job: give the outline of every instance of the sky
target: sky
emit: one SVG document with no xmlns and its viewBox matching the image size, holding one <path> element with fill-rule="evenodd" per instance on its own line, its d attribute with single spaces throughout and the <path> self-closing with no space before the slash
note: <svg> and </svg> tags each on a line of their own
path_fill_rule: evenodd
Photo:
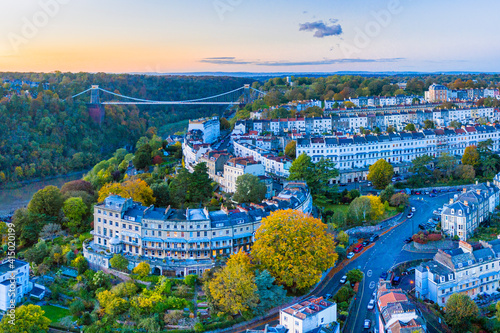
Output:
<svg viewBox="0 0 500 333">
<path fill-rule="evenodd" d="M 500 72 L 500 37 L 497 23 L 500 1 L 490 0 L 302 0 L 70 0 L 0 0 L 0 71 L 20 71 L 51 72 L 55 70 L 77 72 L 151 72 L 164 73 L 187 72 L 308 72 L 364 71 L 419 71 L 424 72 L 461 71 Z"/>
</svg>

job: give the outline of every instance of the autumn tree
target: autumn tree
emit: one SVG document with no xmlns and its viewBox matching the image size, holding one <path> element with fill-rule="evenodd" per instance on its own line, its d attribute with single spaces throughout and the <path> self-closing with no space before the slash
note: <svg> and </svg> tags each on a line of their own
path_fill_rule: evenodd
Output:
<svg viewBox="0 0 500 333">
<path fill-rule="evenodd" d="M 221 119 L 220 117 L 220 130 L 228 130 L 232 127 L 231 126 L 229 122 L 226 118 L 222 117 Z"/>
<path fill-rule="evenodd" d="M 285 155 L 293 159 L 297 158 L 296 157 L 296 141 L 289 141 L 286 146 L 284 151 Z"/>
<path fill-rule="evenodd" d="M 224 268 L 216 273 L 213 278 L 207 282 L 211 301 L 215 303 L 215 307 L 223 313 L 232 315 L 241 314 L 246 311 L 253 309 L 257 304 L 258 300 L 257 289 L 255 282 L 255 276 L 249 256 L 242 250 L 237 253 L 230 256 Z"/>
<path fill-rule="evenodd" d="M 132 270 L 133 274 L 137 274 L 140 277 L 146 277 L 150 272 L 151 271 L 150 266 L 147 262 L 141 262 Z"/>
<path fill-rule="evenodd" d="M 50 185 L 36 192 L 31 200 L 28 205 L 28 210 L 31 214 L 58 217 L 61 209 L 63 205 L 63 197 L 60 191 L 57 187 Z"/>
<path fill-rule="evenodd" d="M 404 206 L 408 205 L 409 201 L 409 197 L 407 194 L 401 193 L 395 193 L 391 198 L 389 202 L 391 206 L 396 207 L 401 206 L 399 205 L 404 205 Z"/>
<path fill-rule="evenodd" d="M 119 195 L 125 198 L 131 198 L 135 201 L 140 202 L 146 206 L 148 206 L 154 203 L 155 199 L 153 196 L 153 191 L 146 182 L 140 179 L 135 178 L 135 179 L 128 180 L 122 183 L 109 183 L 102 187 L 99 191 L 99 196 L 98 201 L 101 202 L 107 197 L 112 194 Z"/>
<path fill-rule="evenodd" d="M 428 119 L 424 120 L 424 129 L 434 129 L 435 127 L 435 125 L 433 121 Z"/>
<path fill-rule="evenodd" d="M 298 291 L 303 291 L 315 284 L 320 280 L 323 271 L 333 266 L 337 259 L 337 255 L 334 250 L 334 239 L 326 231 L 326 226 L 320 220 L 302 212 L 288 209 L 272 212 L 270 216 L 264 218 L 255 236 L 256 240 L 252 250 L 252 255 L 261 268 L 266 269 L 275 277 L 278 283 L 283 284 L 290 289 Z"/>
<path fill-rule="evenodd" d="M 83 274 L 88 268 L 88 263 L 86 259 L 82 255 L 78 255 L 75 259 L 71 261 L 71 266 L 75 267 L 77 270 L 79 274 Z"/>
<path fill-rule="evenodd" d="M 2 320 L 0 323 L 0 332 L 7 333 L 25 333 L 46 332 L 51 321 L 45 315 L 45 313 L 40 306 L 31 304 L 26 305 L 21 305 L 15 309 L 15 313 L 14 326 L 11 322 L 11 317 L 7 315 L 4 315 Z"/>
<path fill-rule="evenodd" d="M 378 189 L 382 189 L 386 187 L 391 181 L 394 171 L 392 165 L 383 159 L 379 159 L 379 160 L 369 167 L 369 173 L 367 179 L 373 183 L 374 187 Z"/>
<path fill-rule="evenodd" d="M 83 201 L 80 197 L 74 197 L 66 200 L 63 205 L 63 211 L 68 221 L 65 226 L 74 234 L 81 228 L 82 224 L 82 220 L 84 216 L 87 211 L 87 207 Z"/>
<path fill-rule="evenodd" d="M 460 165 L 456 167 L 454 172 L 456 177 L 465 180 L 470 181 L 474 179 L 476 174 L 475 171 L 474 167 L 471 165 Z"/>
<path fill-rule="evenodd" d="M 405 131 L 409 131 L 412 132 L 416 131 L 416 128 L 414 124 L 412 123 L 410 123 L 406 125 L 404 129 Z"/>
<path fill-rule="evenodd" d="M 446 308 L 445 319 L 448 324 L 452 327 L 454 331 L 459 332 L 467 332 L 470 327 L 470 323 L 478 316 L 479 312 L 478 308 L 475 302 L 467 295 L 463 294 L 455 293 L 450 296 L 446 303 Z"/>
<path fill-rule="evenodd" d="M 383 215 L 385 211 L 384 206 L 385 205 L 381 202 L 380 197 L 372 195 L 368 195 L 367 197 L 370 201 L 371 211 L 370 209 L 370 214 L 371 220 L 376 220 L 380 219 Z"/>
<path fill-rule="evenodd" d="M 461 159 L 463 165 L 469 165 L 473 167 L 476 167 L 479 163 L 480 162 L 479 158 L 479 154 L 476 146 L 475 145 L 471 145 L 471 146 L 466 147 Z"/>
<path fill-rule="evenodd" d="M 265 197 L 267 190 L 265 183 L 260 180 L 259 177 L 251 174 L 245 174 L 238 176 L 236 182 L 236 191 L 232 199 L 239 203 L 260 203 Z"/>
</svg>

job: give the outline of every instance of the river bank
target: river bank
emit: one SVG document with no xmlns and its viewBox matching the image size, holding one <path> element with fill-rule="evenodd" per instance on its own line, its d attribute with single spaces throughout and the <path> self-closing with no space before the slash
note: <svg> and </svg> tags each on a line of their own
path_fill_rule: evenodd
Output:
<svg viewBox="0 0 500 333">
<path fill-rule="evenodd" d="M 23 182 L 15 183 L 19 186 L 11 186 L 0 188 L 0 216 L 7 216 L 12 215 L 15 210 L 26 206 L 37 191 L 47 186 L 52 185 L 56 186 L 60 188 L 65 183 L 74 180 L 81 179 L 82 177 L 87 171 L 82 171 L 78 172 L 74 172 L 69 174 L 59 176 L 55 176 L 37 180 L 37 181 L 32 180 Z"/>
</svg>

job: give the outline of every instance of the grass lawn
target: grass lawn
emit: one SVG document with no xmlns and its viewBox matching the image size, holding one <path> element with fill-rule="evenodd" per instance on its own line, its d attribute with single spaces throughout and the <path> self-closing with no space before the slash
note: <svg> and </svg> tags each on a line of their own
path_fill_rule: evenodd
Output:
<svg viewBox="0 0 500 333">
<path fill-rule="evenodd" d="M 50 305 L 44 305 L 46 306 L 41 306 L 42 310 L 46 311 L 45 312 L 45 316 L 50 319 L 53 323 L 57 322 L 62 318 L 70 315 L 70 314 L 69 310 L 68 310 Z"/>
<path fill-rule="evenodd" d="M 333 204 L 328 204 L 324 206 L 325 210 L 328 209 L 330 209 L 334 211 L 334 212 L 343 211 L 346 215 L 349 209 L 349 205 Z"/>
</svg>

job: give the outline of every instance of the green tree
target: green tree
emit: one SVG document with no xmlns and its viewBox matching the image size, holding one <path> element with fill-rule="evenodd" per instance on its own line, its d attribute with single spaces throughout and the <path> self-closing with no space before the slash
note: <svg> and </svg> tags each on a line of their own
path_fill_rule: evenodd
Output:
<svg viewBox="0 0 500 333">
<path fill-rule="evenodd" d="M 86 259 L 81 255 L 78 255 L 73 261 L 72 259 L 71 265 L 76 268 L 79 274 L 83 274 L 88 268 L 88 263 Z"/>
<path fill-rule="evenodd" d="M 416 173 L 418 176 L 423 177 L 430 171 L 427 167 L 432 161 L 432 157 L 427 155 L 423 155 L 417 157 L 412 160 L 412 166 L 410 167 L 410 171 Z"/>
<path fill-rule="evenodd" d="M 424 129 L 434 129 L 435 127 L 435 125 L 433 121 L 428 119 L 424 121 Z"/>
<path fill-rule="evenodd" d="M 462 126 L 461 122 L 457 121 L 458 120 L 454 120 L 450 122 L 450 127 L 454 127 L 452 128 L 458 129 L 462 127 Z"/>
<path fill-rule="evenodd" d="M 81 299 L 75 299 L 71 304 L 69 308 L 70 311 L 72 315 L 76 317 L 80 317 L 85 310 L 85 306 Z"/>
<path fill-rule="evenodd" d="M 136 152 L 132 161 L 136 169 L 140 170 L 144 169 L 152 164 L 152 155 L 151 157 L 152 149 L 148 142 L 148 144 L 141 145 L 139 148 Z"/>
<path fill-rule="evenodd" d="M 383 159 L 379 159 L 379 160 L 369 167 L 369 173 L 367 179 L 373 183 L 374 187 L 378 189 L 382 189 L 386 187 L 391 181 L 394 172 L 392 165 Z"/>
<path fill-rule="evenodd" d="M 463 155 L 461 160 L 463 165 L 471 165 L 472 167 L 476 167 L 479 163 L 480 162 L 479 158 L 479 154 L 476 146 L 475 145 L 471 145 L 471 146 L 466 147 Z"/>
<path fill-rule="evenodd" d="M 30 304 L 26 305 L 21 305 L 15 309 L 15 319 L 11 321 L 11 317 L 5 314 L 0 324 L 0 332 L 7 333 L 33 333 L 46 332 L 51 321 L 44 315 L 46 313 L 37 305 Z"/>
<path fill-rule="evenodd" d="M 232 127 L 231 126 L 229 122 L 226 118 L 222 117 L 221 119 L 220 117 L 220 130 L 228 130 Z"/>
<path fill-rule="evenodd" d="M 212 196 L 213 192 L 213 188 L 208 173 L 208 169 L 205 163 L 198 163 L 194 168 L 194 172 L 190 175 L 190 179 L 188 185 L 188 195 L 189 201 L 193 203 L 200 204 L 208 201 Z"/>
<path fill-rule="evenodd" d="M 84 216 L 88 209 L 83 200 L 79 197 L 73 197 L 66 200 L 63 205 L 63 211 L 68 220 L 67 226 L 71 233 L 76 233 L 80 228 L 81 230 L 83 216 Z"/>
<path fill-rule="evenodd" d="M 443 153 L 439 156 L 437 165 L 441 170 L 445 170 L 446 175 L 449 177 L 454 170 L 457 163 L 455 157 L 447 153 Z"/>
<path fill-rule="evenodd" d="M 295 159 L 296 157 L 296 141 L 289 141 L 286 146 L 284 151 L 286 156 L 291 157 L 289 158 Z"/>
<path fill-rule="evenodd" d="M 404 129 L 405 131 L 409 131 L 413 132 L 416 131 L 416 128 L 414 124 L 412 123 L 410 123 L 406 125 Z"/>
<path fill-rule="evenodd" d="M 238 177 L 236 181 L 236 191 L 232 199 L 239 203 L 260 203 L 265 197 L 267 190 L 266 185 L 261 181 L 260 181 L 259 177 L 251 174 L 243 174 Z"/>
<path fill-rule="evenodd" d="M 478 316 L 479 310 L 476 304 L 471 299 L 468 295 L 455 293 L 450 296 L 446 303 L 446 308 L 445 319 L 448 324 L 452 327 L 454 331 L 459 332 L 466 332 L 469 330 L 471 322 Z"/>
<path fill-rule="evenodd" d="M 109 262 L 111 266 L 112 267 L 118 270 L 123 271 L 127 270 L 128 265 L 129 263 L 128 261 L 123 255 L 119 254 L 115 254 L 110 260 Z"/>
<path fill-rule="evenodd" d="M 382 191 L 381 191 L 380 195 L 379 195 L 382 202 L 389 202 L 391 198 L 395 193 L 394 185 L 390 184 Z"/>
<path fill-rule="evenodd" d="M 326 231 L 326 226 L 320 220 L 302 212 L 288 209 L 272 212 L 270 216 L 263 219 L 261 225 L 257 231 L 252 251 L 252 256 L 262 269 L 266 269 L 276 278 L 278 283 L 296 291 L 303 291 L 315 284 L 320 280 L 323 271 L 333 266 L 338 257 L 334 250 L 334 239 Z M 305 261 L 309 264 L 304 265 Z"/>
<path fill-rule="evenodd" d="M 390 125 L 391 126 L 388 126 L 386 131 L 388 132 L 386 133 L 392 133 L 396 132 L 396 128 L 392 125 Z"/>
<path fill-rule="evenodd" d="M 354 221 L 359 222 L 367 220 L 371 211 L 371 202 L 369 198 L 365 196 L 363 196 L 355 199 L 350 203 L 348 213 L 349 211 L 349 215 Z"/>
<path fill-rule="evenodd" d="M 179 208 L 183 206 L 187 201 L 188 190 L 188 185 L 190 181 L 190 175 L 187 169 L 182 168 L 176 176 L 172 180 L 170 183 L 169 188 L 171 199 L 175 206 Z"/>
<path fill-rule="evenodd" d="M 337 238 L 338 242 L 340 242 L 340 244 L 347 245 L 349 242 L 349 236 L 345 231 L 341 230 L 338 234 L 336 238 Z"/>
<path fill-rule="evenodd" d="M 363 278 L 363 274 L 364 275 L 362 271 L 358 269 L 353 269 L 349 271 L 348 271 L 346 275 L 349 282 L 354 283 L 361 282 Z"/>
<path fill-rule="evenodd" d="M 170 203 L 170 192 L 168 183 L 164 182 L 160 182 L 162 183 L 156 183 L 151 185 L 151 188 L 153 192 L 153 196 L 156 200 L 155 201 L 155 205 L 159 207 L 167 207 Z"/>
<path fill-rule="evenodd" d="M 51 216 L 54 217 L 58 217 L 64 201 L 63 197 L 60 191 L 57 187 L 51 185 L 44 188 L 36 192 L 31 200 L 28 205 L 28 210 L 31 214 Z"/>
<path fill-rule="evenodd" d="M 275 278 L 266 270 L 258 271 L 255 278 L 255 283 L 257 287 L 257 294 L 259 301 L 253 310 L 254 314 L 258 316 L 263 315 L 267 313 L 269 309 L 276 307 L 284 303 L 286 299 L 286 290 L 280 285 L 275 284 Z"/>
</svg>

